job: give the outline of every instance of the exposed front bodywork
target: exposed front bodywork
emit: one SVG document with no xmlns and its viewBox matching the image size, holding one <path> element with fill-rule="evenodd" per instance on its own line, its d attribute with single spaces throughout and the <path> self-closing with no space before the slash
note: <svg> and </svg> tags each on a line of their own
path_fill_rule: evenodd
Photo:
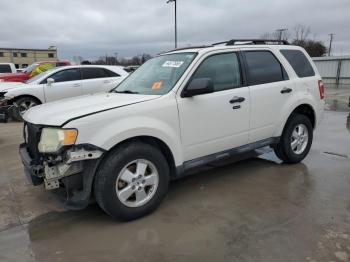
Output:
<svg viewBox="0 0 350 262">
<path fill-rule="evenodd" d="M 29 180 L 34 185 L 39 185 L 43 183 L 48 190 L 55 189 L 62 187 L 66 188 L 67 196 L 66 205 L 72 208 L 84 208 L 89 202 L 93 176 L 104 151 L 93 146 L 89 145 L 77 145 L 67 148 L 63 148 L 58 152 L 54 154 L 43 154 L 39 152 L 38 147 L 43 126 L 35 125 L 31 123 L 25 123 L 24 128 L 24 132 L 25 143 L 21 144 L 19 149 L 25 173 Z"/>
</svg>

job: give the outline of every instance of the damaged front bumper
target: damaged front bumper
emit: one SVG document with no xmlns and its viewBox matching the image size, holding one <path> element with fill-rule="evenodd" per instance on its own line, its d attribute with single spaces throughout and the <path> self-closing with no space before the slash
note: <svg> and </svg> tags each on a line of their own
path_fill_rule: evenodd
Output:
<svg viewBox="0 0 350 262">
<path fill-rule="evenodd" d="M 0 103 L 0 123 L 7 123 L 9 118 L 12 114 L 13 110 L 17 110 L 16 109 L 14 105 L 8 105 L 4 103 L 1 103 L 1 100 Z"/>
<path fill-rule="evenodd" d="M 32 184 L 35 185 L 45 184 L 45 188 L 49 190 L 63 187 L 66 189 L 68 198 L 66 200 L 65 205 L 71 209 L 79 209 L 87 206 L 90 198 L 93 179 L 100 161 L 104 152 L 103 150 L 93 149 L 90 147 L 85 148 L 84 146 L 78 147 L 73 147 L 56 156 L 45 156 L 40 163 L 31 158 L 27 144 L 20 144 L 19 152 L 24 166 L 24 173 Z"/>
</svg>

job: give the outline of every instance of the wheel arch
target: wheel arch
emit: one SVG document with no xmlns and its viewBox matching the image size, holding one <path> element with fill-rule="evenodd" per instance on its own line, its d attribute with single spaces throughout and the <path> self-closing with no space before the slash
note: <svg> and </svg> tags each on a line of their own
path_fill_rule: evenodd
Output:
<svg viewBox="0 0 350 262">
<path fill-rule="evenodd" d="M 301 103 L 293 108 L 288 114 L 283 123 L 278 130 L 278 134 L 276 134 L 276 136 L 280 136 L 289 120 L 296 114 L 301 114 L 307 116 L 310 121 L 314 130 L 316 127 L 317 120 L 316 117 L 316 113 L 315 109 L 311 104 L 307 103 Z"/>
<path fill-rule="evenodd" d="M 35 100 L 40 104 L 44 103 L 37 97 L 33 95 L 25 94 L 22 95 L 19 95 L 12 98 L 11 98 L 10 102 L 12 102 L 12 103 L 17 100 L 25 97 L 29 97 Z"/>
<path fill-rule="evenodd" d="M 156 137 L 152 136 L 144 135 L 146 136 L 136 136 L 125 139 L 121 141 L 116 144 L 111 148 L 108 151 L 103 158 L 104 158 L 111 152 L 115 150 L 119 147 L 128 143 L 136 143 L 141 142 L 146 143 L 159 149 L 165 157 L 169 166 L 171 176 L 175 176 L 176 174 L 176 170 L 175 159 L 173 154 L 169 146 L 162 140 Z"/>
</svg>

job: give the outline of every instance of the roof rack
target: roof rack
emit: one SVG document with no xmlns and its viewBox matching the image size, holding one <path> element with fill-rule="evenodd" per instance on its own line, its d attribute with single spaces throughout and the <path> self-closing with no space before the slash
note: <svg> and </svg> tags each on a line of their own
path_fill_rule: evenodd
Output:
<svg viewBox="0 0 350 262">
<path fill-rule="evenodd" d="M 200 46 L 194 46 L 184 47 L 178 48 L 171 50 L 159 53 L 160 54 L 168 53 L 171 52 L 184 50 L 191 49 L 205 48 L 209 47 L 213 47 L 213 45 L 202 45 Z"/>
<path fill-rule="evenodd" d="M 243 44 L 262 45 L 274 44 L 289 45 L 289 42 L 285 40 L 267 39 L 232 39 L 232 40 L 221 42 L 215 43 L 211 45 L 215 46 L 214 45 L 226 44 L 226 46 Z"/>
</svg>

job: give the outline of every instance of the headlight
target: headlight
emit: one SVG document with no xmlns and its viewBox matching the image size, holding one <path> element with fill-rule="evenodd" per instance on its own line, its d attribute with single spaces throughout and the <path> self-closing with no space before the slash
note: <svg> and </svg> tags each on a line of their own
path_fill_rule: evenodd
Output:
<svg viewBox="0 0 350 262">
<path fill-rule="evenodd" d="M 68 129 L 48 128 L 43 128 L 41 135 L 41 138 L 38 147 L 39 152 L 44 153 L 52 153 L 56 152 L 63 146 L 71 145 L 75 144 L 78 132 L 74 129 Z"/>
</svg>

